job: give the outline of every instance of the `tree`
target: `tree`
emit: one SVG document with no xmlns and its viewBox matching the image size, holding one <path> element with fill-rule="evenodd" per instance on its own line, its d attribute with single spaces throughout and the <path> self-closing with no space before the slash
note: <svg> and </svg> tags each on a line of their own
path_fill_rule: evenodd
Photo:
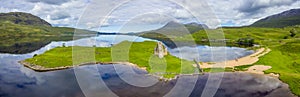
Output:
<svg viewBox="0 0 300 97">
<path fill-rule="evenodd" d="M 294 29 L 290 30 L 290 36 L 292 37 L 296 36 L 297 31 L 295 30 L 297 29 Z"/>
<path fill-rule="evenodd" d="M 237 43 L 240 45 L 247 46 L 253 46 L 255 42 L 253 38 L 247 37 L 249 38 L 242 38 L 238 39 Z"/>
<path fill-rule="evenodd" d="M 33 57 L 36 57 L 37 55 L 38 54 L 34 54 Z"/>
<path fill-rule="evenodd" d="M 66 44 L 64 43 L 63 42 L 62 47 L 66 47 Z"/>
</svg>

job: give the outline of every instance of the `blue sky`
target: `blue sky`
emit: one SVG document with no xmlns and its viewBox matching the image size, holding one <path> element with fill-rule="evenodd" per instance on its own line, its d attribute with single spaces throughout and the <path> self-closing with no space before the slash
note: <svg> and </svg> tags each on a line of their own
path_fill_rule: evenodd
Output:
<svg viewBox="0 0 300 97">
<path fill-rule="evenodd" d="M 182 23 L 199 22 L 209 24 L 210 21 L 197 21 L 191 13 L 183 7 L 173 2 L 169 2 L 168 0 L 133 0 L 130 2 L 121 5 L 110 13 L 110 15 L 104 15 L 98 10 L 104 8 L 98 5 L 104 5 L 109 7 L 125 0 L 0 0 L 0 12 L 26 12 L 38 16 L 56 26 L 74 27 L 100 31 L 113 32 L 119 31 L 123 32 L 138 31 L 148 30 L 158 28 L 162 26 L 169 21 L 174 20 Z M 291 9 L 300 8 L 300 0 L 206 0 L 206 4 L 203 4 L 204 0 L 198 0 L 203 3 L 194 3 L 193 0 L 173 0 L 176 1 L 182 1 L 194 7 L 199 7 L 199 13 L 207 11 L 203 6 L 207 4 L 216 17 L 219 25 L 232 26 L 243 26 L 251 24 L 256 21 L 270 15 L 276 14 Z M 204 13 L 202 17 L 206 17 Z M 107 21 L 100 21 L 105 19 Z M 99 25 L 99 24 L 101 24 L 101 30 Z"/>
</svg>

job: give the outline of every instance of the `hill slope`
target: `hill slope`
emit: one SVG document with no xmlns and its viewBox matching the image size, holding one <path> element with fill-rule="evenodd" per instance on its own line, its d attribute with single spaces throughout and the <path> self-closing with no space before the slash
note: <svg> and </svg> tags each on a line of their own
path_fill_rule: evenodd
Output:
<svg viewBox="0 0 300 97">
<path fill-rule="evenodd" d="M 12 13 L 0 13 L 0 41 L 1 39 L 0 46 L 0 53 L 4 53 L 21 54 L 29 53 L 39 49 L 50 43 L 52 41 L 64 41 L 73 40 L 74 31 L 75 29 L 74 28 L 62 27 L 52 27 L 51 24 L 40 18 L 36 16 L 32 15 L 28 13 L 14 12 L 10 12 Z M 92 34 L 96 35 L 96 32 L 84 30 L 76 30 L 82 34 L 86 34 L 81 37 L 75 37 L 77 38 L 89 37 L 85 35 L 87 34 Z"/>
<path fill-rule="evenodd" d="M 267 17 L 258 21 L 251 25 L 249 26 L 254 27 L 266 27 L 277 28 L 281 28 L 285 27 L 290 26 L 300 25 L 300 9 L 292 9 L 287 11 L 286 11 L 278 14 Z"/>
<path fill-rule="evenodd" d="M 164 26 L 163 27 L 156 30 L 149 31 L 152 32 L 164 32 L 169 34 L 173 33 L 172 34 L 176 35 L 176 33 L 179 34 L 177 33 L 181 33 L 189 31 L 190 33 L 194 33 L 200 30 L 207 29 L 208 27 L 204 24 L 191 23 L 187 24 L 183 24 L 172 21 L 170 22 L 169 22 Z"/>
<path fill-rule="evenodd" d="M 40 26 L 44 26 L 51 27 L 51 24 L 44 20 L 38 17 L 28 13 L 16 12 L 11 12 L 9 13 L 0 13 L 0 21 L 3 22 L 10 22 L 15 24 L 28 25 Z"/>
<path fill-rule="evenodd" d="M 173 48 L 181 45 L 178 44 L 176 46 L 175 43 L 173 43 L 179 39 L 178 37 L 182 37 L 185 36 L 190 35 L 199 31 L 199 30 L 208 29 L 208 27 L 206 25 L 202 24 L 192 23 L 186 24 L 182 24 L 172 21 L 170 22 L 169 22 L 164 26 L 161 28 L 155 30 L 143 32 L 142 33 L 138 33 L 138 37 L 139 36 L 147 38 L 159 40 L 163 42 L 169 47 Z M 187 44 L 186 42 L 185 45 Z"/>
<path fill-rule="evenodd" d="M 53 36 L 62 35 L 64 36 L 69 35 L 73 35 L 73 33 L 75 29 L 74 28 L 62 27 L 52 27 L 51 24 L 44 20 L 38 17 L 28 13 L 18 12 L 12 12 L 8 13 L 0 13 L 0 35 L 1 37 L 20 36 Z M 96 32 L 84 30 L 79 30 L 84 34 L 96 34 Z"/>
</svg>

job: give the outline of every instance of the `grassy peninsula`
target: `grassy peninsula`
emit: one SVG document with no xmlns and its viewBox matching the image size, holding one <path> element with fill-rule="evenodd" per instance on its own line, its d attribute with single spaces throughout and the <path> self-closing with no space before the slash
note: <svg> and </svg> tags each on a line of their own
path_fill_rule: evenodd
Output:
<svg viewBox="0 0 300 97">
<path fill-rule="evenodd" d="M 180 59 L 171 55 L 167 55 L 162 59 L 155 55 L 154 54 L 154 49 L 158 43 L 149 41 L 143 42 L 131 42 L 125 41 L 111 47 L 106 48 L 100 47 L 59 47 L 52 49 L 48 51 L 43 54 L 35 56 L 32 58 L 23 61 L 32 64 L 41 66 L 47 68 L 53 68 L 57 67 L 68 66 L 79 65 L 83 63 L 100 62 L 100 63 L 123 62 L 129 62 L 135 64 L 141 68 L 145 68 L 149 73 L 156 74 L 163 76 L 167 78 L 171 78 L 178 74 L 189 74 L 194 73 L 195 67 L 192 66 L 193 62 L 185 60 Z M 72 49 L 77 49 L 76 53 L 80 54 L 81 58 L 74 63 L 73 63 L 72 58 Z M 85 54 L 90 51 L 94 51 L 95 57 Z M 128 60 L 126 56 L 127 51 L 123 48 L 127 48 L 130 44 L 131 46 L 128 52 Z M 112 49 L 118 58 L 113 60 Z"/>
</svg>

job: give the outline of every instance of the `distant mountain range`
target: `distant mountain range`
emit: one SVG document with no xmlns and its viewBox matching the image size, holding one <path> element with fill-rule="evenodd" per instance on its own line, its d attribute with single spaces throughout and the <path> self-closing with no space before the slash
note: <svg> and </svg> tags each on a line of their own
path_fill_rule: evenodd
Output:
<svg viewBox="0 0 300 97">
<path fill-rule="evenodd" d="M 292 10 L 285 11 L 281 13 L 275 15 L 269 16 L 254 23 L 255 24 L 250 25 L 250 27 L 266 27 L 277 28 L 281 28 L 285 27 L 290 26 L 300 25 L 300 9 L 290 9 Z"/>
<path fill-rule="evenodd" d="M 174 31 L 178 32 L 176 31 L 180 32 L 189 31 L 190 33 L 194 33 L 200 30 L 207 29 L 208 29 L 208 26 L 204 24 L 193 23 L 183 24 L 177 22 L 171 21 L 169 22 L 164 26 L 163 27 L 156 30 L 152 30 L 155 31 L 167 31 L 174 32 Z M 173 31 L 170 31 L 171 30 Z"/>
<path fill-rule="evenodd" d="M 204 24 L 193 23 L 185 24 L 177 23 L 179 22 L 170 21 L 162 27 L 158 29 L 149 31 L 142 32 L 137 34 L 139 36 L 147 38 L 159 40 L 161 41 L 169 47 L 174 48 L 178 46 L 180 46 L 180 44 L 177 44 L 177 45 L 174 43 L 175 39 L 179 37 L 183 37 L 187 35 L 190 35 L 199 31 L 199 30 L 208 29 L 208 28 L 209 27 Z M 179 43 L 178 41 L 177 43 Z"/>
<path fill-rule="evenodd" d="M 177 22 L 171 21 L 169 22 L 162 27 L 158 29 L 149 31 L 142 32 L 145 33 L 159 33 L 161 34 L 172 35 L 170 34 L 178 36 L 182 34 L 189 34 L 187 33 L 182 33 L 185 32 L 194 33 L 200 30 L 207 29 L 208 29 L 208 26 L 204 24 L 193 23 L 183 24 Z"/>
</svg>

